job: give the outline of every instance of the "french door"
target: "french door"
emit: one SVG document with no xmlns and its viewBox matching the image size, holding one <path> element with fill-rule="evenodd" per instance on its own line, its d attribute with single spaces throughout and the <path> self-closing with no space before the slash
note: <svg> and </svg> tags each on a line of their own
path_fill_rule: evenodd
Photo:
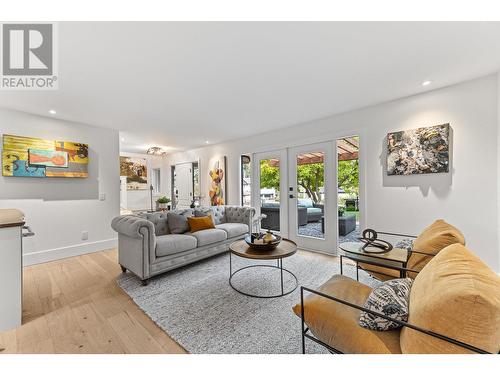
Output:
<svg viewBox="0 0 500 375">
<path fill-rule="evenodd" d="M 320 143 L 288 148 L 288 236 L 302 248 L 334 253 L 336 252 L 337 236 L 337 215 L 336 160 L 333 156 L 334 142 Z"/>
<path fill-rule="evenodd" d="M 337 215 L 336 160 L 333 156 L 334 142 L 320 143 L 254 154 L 252 172 L 254 178 L 252 186 L 252 198 L 258 214 L 263 216 L 261 223 L 262 230 L 270 230 L 294 241 L 302 248 L 326 252 L 335 253 L 337 240 Z"/>
</svg>

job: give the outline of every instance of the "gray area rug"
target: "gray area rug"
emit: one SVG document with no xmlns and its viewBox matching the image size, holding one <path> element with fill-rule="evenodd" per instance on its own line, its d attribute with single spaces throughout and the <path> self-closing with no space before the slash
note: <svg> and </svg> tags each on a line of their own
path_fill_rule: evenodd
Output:
<svg viewBox="0 0 500 375">
<path fill-rule="evenodd" d="M 325 261 L 323 257 L 300 252 L 283 260 L 283 266 L 293 272 L 298 278 L 299 288 L 287 296 L 270 299 L 261 299 L 244 296 L 232 289 L 228 283 L 229 273 L 229 254 L 220 255 L 170 272 L 152 279 L 148 286 L 142 286 L 137 278 L 129 273 L 123 274 L 117 279 L 118 284 L 148 316 L 172 338 L 191 353 L 285 353 L 292 354 L 301 352 L 300 320 L 292 311 L 292 306 L 300 302 L 300 285 L 316 288 L 340 271 L 338 262 Z M 276 269 L 266 267 L 246 269 L 233 277 L 233 285 L 247 292 L 268 295 L 279 293 L 280 272 Z M 233 270 L 251 264 L 276 264 L 275 262 L 251 261 L 233 256 Z M 325 353 L 325 349 L 307 339 L 307 353 Z M 360 270 L 360 281 L 372 286 L 377 285 L 377 281 Z M 344 275 L 355 277 L 355 267 L 344 263 Z M 284 279 L 285 289 L 293 286 L 293 278 L 285 273 Z"/>
</svg>

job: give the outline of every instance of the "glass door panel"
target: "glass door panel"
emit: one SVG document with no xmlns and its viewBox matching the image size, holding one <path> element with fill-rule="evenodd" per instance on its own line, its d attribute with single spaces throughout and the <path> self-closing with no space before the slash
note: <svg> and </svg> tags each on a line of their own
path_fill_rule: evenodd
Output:
<svg viewBox="0 0 500 375">
<path fill-rule="evenodd" d="M 280 160 L 276 158 L 271 159 L 264 159 L 260 160 L 260 199 L 261 213 L 266 215 L 266 218 L 263 218 L 261 224 L 261 228 L 265 230 L 270 230 L 280 232 L 280 200 L 281 196 L 280 191 Z"/>
<path fill-rule="evenodd" d="M 296 161 L 297 189 L 296 209 L 298 218 L 297 223 L 297 235 L 324 239 L 325 230 L 324 225 L 325 182 L 324 175 L 325 169 L 324 152 L 320 151 L 315 152 L 301 153 L 297 155 Z"/>
<path fill-rule="evenodd" d="M 286 196 L 283 196 L 283 192 L 286 192 L 286 150 L 276 150 L 278 151 L 255 154 L 253 158 L 253 173 L 255 180 L 252 186 L 252 198 L 257 210 L 257 214 L 260 215 L 260 226 L 263 231 L 269 230 L 279 233 L 283 236 L 286 236 L 288 232 L 287 209 L 288 206 Z"/>
</svg>

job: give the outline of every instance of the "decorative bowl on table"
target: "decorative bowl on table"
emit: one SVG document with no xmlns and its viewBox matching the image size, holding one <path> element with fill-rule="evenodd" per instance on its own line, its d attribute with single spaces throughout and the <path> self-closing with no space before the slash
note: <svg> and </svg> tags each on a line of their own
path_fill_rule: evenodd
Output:
<svg viewBox="0 0 500 375">
<path fill-rule="evenodd" d="M 260 251 L 269 251 L 273 250 L 278 246 L 281 241 L 281 237 L 277 235 L 276 235 L 269 232 L 265 233 L 254 233 L 245 236 L 245 241 L 252 249 Z"/>
</svg>

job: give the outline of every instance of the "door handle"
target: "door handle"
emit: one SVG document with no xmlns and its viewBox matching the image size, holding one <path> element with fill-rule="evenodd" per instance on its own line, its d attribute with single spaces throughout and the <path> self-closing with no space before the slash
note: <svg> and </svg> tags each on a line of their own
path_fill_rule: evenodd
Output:
<svg viewBox="0 0 500 375">
<path fill-rule="evenodd" d="M 35 235 L 35 234 L 31 229 L 29 226 L 23 226 L 23 230 L 24 228 L 27 232 L 22 233 L 22 237 L 30 237 Z"/>
<path fill-rule="evenodd" d="M 296 197 L 292 194 L 290 194 L 289 197 L 291 199 L 295 198 Z"/>
</svg>

